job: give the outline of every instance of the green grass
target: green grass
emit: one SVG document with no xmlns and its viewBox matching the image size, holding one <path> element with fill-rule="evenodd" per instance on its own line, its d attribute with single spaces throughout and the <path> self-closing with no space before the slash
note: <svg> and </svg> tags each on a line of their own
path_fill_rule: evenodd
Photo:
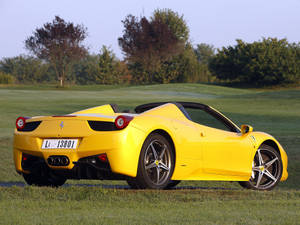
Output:
<svg viewBox="0 0 300 225">
<path fill-rule="evenodd" d="M 54 85 L 38 86 L 0 86 L 0 183 L 11 186 L 15 182 L 22 187 L 0 187 L 0 224 L 151 224 L 300 224 L 300 88 L 278 89 L 242 89 L 200 84 L 167 84 L 165 85 L 131 86 L 79 86 L 57 89 Z M 287 151 L 289 158 L 289 177 L 287 181 L 282 183 L 274 190 L 270 192 L 259 192 L 244 190 L 235 182 L 217 182 L 189 181 L 183 182 L 178 186 L 184 189 L 168 191 L 144 191 L 124 190 L 126 183 L 122 181 L 68 181 L 66 186 L 56 189 L 23 186 L 23 179 L 14 170 L 12 155 L 12 136 L 16 117 L 21 116 L 48 115 L 70 113 L 88 107 L 109 103 L 117 103 L 121 109 L 133 109 L 135 105 L 156 101 L 194 101 L 208 104 L 218 109 L 238 124 L 251 124 L 255 130 L 260 130 L 271 134 L 276 137 Z"/>
<path fill-rule="evenodd" d="M 21 188 L 17 187 L 9 188 L 2 188 L 0 195 L 0 210 L 0 216 L 2 224 L 107 224 L 244 224 L 295 224 L 299 223 L 300 212 L 300 192 L 284 191 L 263 192 L 232 190 L 212 190 L 208 189 L 190 190 L 155 191 L 143 191 L 106 189 L 99 187 L 81 187 L 74 186 L 60 189 L 31 187 Z"/>
</svg>

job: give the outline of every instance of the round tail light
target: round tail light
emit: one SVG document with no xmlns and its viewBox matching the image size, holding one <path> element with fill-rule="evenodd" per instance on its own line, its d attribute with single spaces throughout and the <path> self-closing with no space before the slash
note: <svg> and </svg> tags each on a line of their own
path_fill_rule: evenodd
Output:
<svg viewBox="0 0 300 225">
<path fill-rule="evenodd" d="M 21 130 L 25 127 L 26 121 L 27 118 L 25 117 L 18 117 L 16 120 L 16 128 L 19 130 Z"/>
<path fill-rule="evenodd" d="M 122 115 L 118 116 L 115 120 L 115 125 L 118 129 L 122 129 L 128 126 L 129 122 L 133 119 L 133 117 L 124 115 Z"/>
</svg>

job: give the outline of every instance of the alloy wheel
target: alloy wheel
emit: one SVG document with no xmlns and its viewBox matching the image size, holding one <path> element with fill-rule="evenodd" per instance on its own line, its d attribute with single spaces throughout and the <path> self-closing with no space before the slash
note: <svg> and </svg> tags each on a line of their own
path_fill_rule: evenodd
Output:
<svg viewBox="0 0 300 225">
<path fill-rule="evenodd" d="M 251 177 L 249 181 L 251 185 L 252 185 L 254 189 L 265 190 L 271 189 L 278 182 L 281 177 L 282 172 L 282 168 L 281 159 L 279 155 L 273 148 L 269 148 L 261 146 L 263 147 L 259 149 L 258 149 L 255 155 L 252 166 L 252 173 Z"/>
<path fill-rule="evenodd" d="M 144 168 L 148 177 L 151 181 L 153 183 L 157 185 L 161 185 L 165 183 L 169 176 L 171 169 L 171 160 L 170 151 L 167 146 L 167 145 L 163 143 L 158 140 L 153 140 L 148 146 L 145 152 L 144 159 Z"/>
</svg>

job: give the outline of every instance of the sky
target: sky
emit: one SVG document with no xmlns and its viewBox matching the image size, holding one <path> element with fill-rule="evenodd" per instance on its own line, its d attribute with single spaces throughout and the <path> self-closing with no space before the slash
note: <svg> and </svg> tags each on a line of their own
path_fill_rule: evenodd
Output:
<svg viewBox="0 0 300 225">
<path fill-rule="evenodd" d="M 53 20 L 56 14 L 67 21 L 85 25 L 88 30 L 88 36 L 84 43 L 89 47 L 91 53 L 98 53 L 103 45 L 110 46 L 113 51 L 119 58 L 123 57 L 122 53 L 118 45 L 118 37 L 122 37 L 123 27 L 122 20 L 129 14 L 150 17 L 155 9 L 161 9 L 168 8 L 177 12 L 184 17 L 190 30 L 190 39 L 193 45 L 201 43 L 206 43 L 214 46 L 217 48 L 236 44 L 236 39 L 241 39 L 247 42 L 251 42 L 260 40 L 264 37 L 268 37 L 287 38 L 289 42 L 300 42 L 300 0 L 191 0 L 111 0 L 107 1 L 99 0 L 51 0 L 47 1 L 39 0 L 0 0 L 0 60 L 4 57 L 13 57 L 22 54 L 29 54 L 24 47 L 24 40 L 31 35 L 36 28 L 42 27 L 42 25 Z"/>
</svg>

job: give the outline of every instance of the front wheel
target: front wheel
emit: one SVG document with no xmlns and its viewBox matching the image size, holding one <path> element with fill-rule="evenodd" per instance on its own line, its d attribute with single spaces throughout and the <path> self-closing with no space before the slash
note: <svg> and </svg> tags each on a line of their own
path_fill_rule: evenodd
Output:
<svg viewBox="0 0 300 225">
<path fill-rule="evenodd" d="M 280 180 L 282 173 L 283 168 L 280 154 L 272 147 L 264 144 L 257 150 L 252 165 L 252 174 L 250 180 L 248 181 L 239 182 L 241 186 L 249 189 L 260 190 L 271 190 L 277 185 Z"/>
<path fill-rule="evenodd" d="M 159 134 L 153 133 L 148 136 L 143 145 L 140 155 L 137 175 L 129 186 L 144 189 L 163 189 L 167 187 L 169 183 L 174 170 L 175 163 L 175 159 L 174 154 L 172 147 L 168 141 L 165 137 Z"/>
<path fill-rule="evenodd" d="M 171 189 L 178 185 L 181 181 L 182 180 L 170 180 L 166 188 L 167 189 Z"/>
</svg>

